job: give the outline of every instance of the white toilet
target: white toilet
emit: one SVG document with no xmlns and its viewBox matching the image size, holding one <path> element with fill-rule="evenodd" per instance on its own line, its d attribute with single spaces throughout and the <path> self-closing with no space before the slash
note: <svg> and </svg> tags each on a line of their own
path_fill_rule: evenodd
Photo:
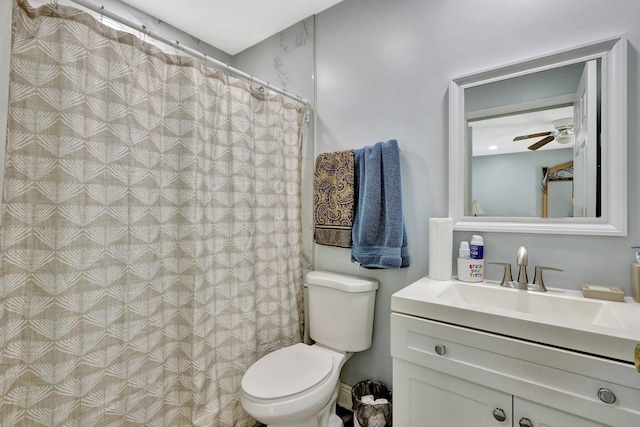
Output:
<svg viewBox="0 0 640 427">
<path fill-rule="evenodd" d="M 269 427 L 343 427 L 342 421 L 335 413 L 335 405 L 338 393 L 340 372 L 347 359 L 355 352 L 366 350 L 371 346 L 376 291 L 378 287 L 377 281 L 322 271 L 316 271 L 306 274 L 310 338 L 317 342 L 313 345 L 297 344 L 274 351 L 255 362 L 243 376 L 241 384 L 241 402 L 244 408 L 253 418 Z"/>
</svg>

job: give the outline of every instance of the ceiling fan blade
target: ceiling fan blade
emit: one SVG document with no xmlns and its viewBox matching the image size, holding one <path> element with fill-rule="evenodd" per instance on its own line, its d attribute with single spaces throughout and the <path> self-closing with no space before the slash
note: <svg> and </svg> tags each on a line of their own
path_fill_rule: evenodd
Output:
<svg viewBox="0 0 640 427">
<path fill-rule="evenodd" d="M 535 143 L 528 147 L 529 150 L 533 150 L 534 151 L 542 147 L 548 143 L 554 140 L 554 136 L 550 135 Z"/>
<path fill-rule="evenodd" d="M 551 132 L 545 132 L 532 134 L 528 135 L 518 136 L 513 139 L 513 141 L 517 141 L 526 139 L 540 137 L 549 135 L 553 133 L 553 132 L 549 131 Z"/>
</svg>

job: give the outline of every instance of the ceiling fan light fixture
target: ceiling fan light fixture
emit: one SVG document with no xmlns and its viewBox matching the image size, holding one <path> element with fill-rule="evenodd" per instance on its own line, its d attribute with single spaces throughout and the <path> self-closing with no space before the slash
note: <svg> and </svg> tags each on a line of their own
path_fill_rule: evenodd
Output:
<svg viewBox="0 0 640 427">
<path fill-rule="evenodd" d="M 560 130 L 558 134 L 555 138 L 555 141 L 559 143 L 560 144 L 567 144 L 573 142 L 574 137 L 573 139 L 574 134 L 573 130 L 569 128 L 565 128 L 565 129 Z"/>
<path fill-rule="evenodd" d="M 558 144 L 568 144 L 573 142 L 574 138 L 573 123 L 573 118 L 571 117 L 566 118 L 553 121 L 554 131 L 537 133 L 527 135 L 515 136 L 514 141 L 544 136 L 544 138 L 533 144 L 527 147 L 529 150 L 534 151 L 543 147 L 547 144 L 555 140 Z"/>
</svg>

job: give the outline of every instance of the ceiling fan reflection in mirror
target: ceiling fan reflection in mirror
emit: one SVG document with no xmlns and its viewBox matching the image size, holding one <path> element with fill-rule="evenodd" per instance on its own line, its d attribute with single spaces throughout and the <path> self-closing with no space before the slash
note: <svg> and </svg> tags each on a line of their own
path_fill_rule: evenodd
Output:
<svg viewBox="0 0 640 427">
<path fill-rule="evenodd" d="M 566 144 L 572 142 L 574 134 L 573 125 L 573 118 L 563 118 L 565 119 L 560 119 L 553 122 L 554 130 L 552 131 L 514 137 L 513 141 L 518 141 L 531 138 L 543 137 L 541 140 L 529 146 L 528 149 L 534 151 L 544 146 L 554 140 L 561 144 Z"/>
</svg>

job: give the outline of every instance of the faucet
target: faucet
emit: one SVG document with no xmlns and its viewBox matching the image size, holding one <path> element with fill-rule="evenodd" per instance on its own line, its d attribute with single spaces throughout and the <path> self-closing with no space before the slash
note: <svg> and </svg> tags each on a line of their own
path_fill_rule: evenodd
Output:
<svg viewBox="0 0 640 427">
<path fill-rule="evenodd" d="M 543 270 L 564 271 L 553 267 L 535 266 L 535 275 L 533 284 L 529 284 L 527 275 L 528 255 L 528 250 L 526 246 L 518 246 L 516 257 L 519 268 L 517 282 L 513 281 L 511 273 L 511 263 L 492 262 L 489 264 L 504 265 L 504 274 L 500 286 L 524 290 L 536 290 L 540 292 L 546 292 L 547 290 L 543 281 L 542 272 Z"/>
<path fill-rule="evenodd" d="M 528 251 L 526 246 L 520 246 L 517 250 L 517 265 L 519 266 L 518 279 L 518 283 L 522 285 L 528 284 L 527 268 L 528 262 Z"/>
</svg>

